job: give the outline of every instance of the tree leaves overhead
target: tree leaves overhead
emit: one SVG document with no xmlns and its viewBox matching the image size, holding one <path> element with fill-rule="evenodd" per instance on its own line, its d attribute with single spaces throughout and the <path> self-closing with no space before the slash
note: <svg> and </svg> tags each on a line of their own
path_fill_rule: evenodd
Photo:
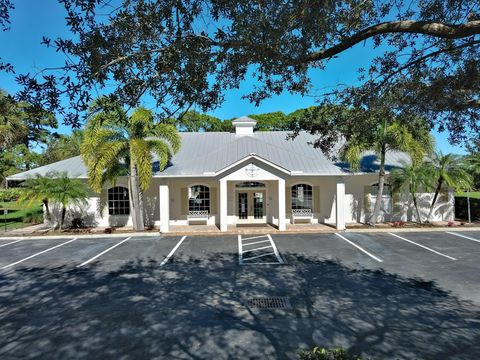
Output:
<svg viewBox="0 0 480 360">
<path fill-rule="evenodd" d="M 160 118 L 166 120 L 195 104 L 203 111 L 214 108 L 222 102 L 225 90 L 238 87 L 247 76 L 259 82 L 245 97 L 257 104 L 272 95 L 287 91 L 304 94 L 312 89 L 330 85 L 312 82 L 308 74 L 311 68 L 324 69 L 328 61 L 352 47 L 370 41 L 381 55 L 375 58 L 370 67 L 360 72 L 360 86 L 336 89 L 325 101 L 348 108 L 355 106 L 370 112 L 378 98 L 388 96 L 394 112 L 427 117 L 431 125 L 452 131 L 452 140 L 466 140 L 478 130 L 478 51 L 480 28 L 480 3 L 475 0 L 427 0 L 412 3 L 402 0 L 365 1 L 361 0 L 328 1 L 246 0 L 120 0 L 116 2 L 101 0 L 59 0 L 66 8 L 66 21 L 72 37 L 42 40 L 45 45 L 65 54 L 65 63 L 56 68 L 38 73 L 17 75 L 17 81 L 25 88 L 17 95 L 22 99 L 63 113 L 67 124 L 78 126 L 81 121 L 80 114 L 87 109 L 92 98 L 101 94 L 129 108 L 137 107 L 143 98 L 153 100 Z"/>
<path fill-rule="evenodd" d="M 137 106 L 143 97 L 154 99 L 159 117 L 171 116 L 194 103 L 203 110 L 211 109 L 221 101 L 221 88 L 228 87 L 224 79 L 213 80 L 208 78 L 217 67 L 217 60 L 211 49 L 208 38 L 194 30 L 202 9 L 202 1 L 195 0 L 135 1 L 123 0 L 122 6 L 114 7 L 110 2 L 87 0 L 62 0 L 67 13 L 67 24 L 73 34 L 72 38 L 43 39 L 44 44 L 66 54 L 68 58 L 63 65 L 53 73 L 45 71 L 35 77 L 29 74 L 19 75 L 16 80 L 26 88 L 18 96 L 32 102 L 46 104 L 49 108 L 64 109 L 61 96 L 66 96 L 72 111 L 64 111 L 65 122 L 74 126 L 80 125 L 79 113 L 88 109 L 94 89 L 99 89 L 112 100 L 129 108 Z"/>
</svg>

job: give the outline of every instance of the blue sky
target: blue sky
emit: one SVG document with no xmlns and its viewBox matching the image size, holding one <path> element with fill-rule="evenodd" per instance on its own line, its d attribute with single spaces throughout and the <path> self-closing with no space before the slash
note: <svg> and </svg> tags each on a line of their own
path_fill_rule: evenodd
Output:
<svg viewBox="0 0 480 360">
<path fill-rule="evenodd" d="M 22 0 L 14 2 L 16 7 L 11 16 L 12 25 L 10 31 L 0 33 L 0 57 L 5 61 L 12 63 L 18 73 L 35 72 L 44 67 L 49 67 L 61 65 L 63 60 L 62 56 L 40 44 L 43 35 L 52 38 L 67 35 L 64 23 L 64 10 L 56 0 Z M 315 104 L 315 98 L 311 96 L 302 96 L 286 92 L 266 100 L 257 107 L 240 97 L 245 94 L 255 85 L 252 79 L 247 79 L 239 89 L 230 91 L 226 94 L 225 101 L 221 106 L 209 113 L 222 119 L 228 119 L 244 115 L 278 111 L 288 113 L 300 108 L 304 108 Z M 325 69 L 321 71 L 316 70 L 311 72 L 312 82 L 317 90 L 339 84 L 353 84 L 357 82 L 357 68 L 362 67 L 367 68 L 375 53 L 372 49 L 371 44 L 367 42 L 351 49 L 329 63 Z M 448 143 L 446 133 L 434 133 L 439 148 L 444 152 L 465 153 L 464 149 Z M 10 74 L 0 73 L 0 88 L 12 93 L 19 89 L 14 80 L 14 76 Z M 72 131 L 69 127 L 61 126 L 58 132 L 65 133 Z"/>
</svg>

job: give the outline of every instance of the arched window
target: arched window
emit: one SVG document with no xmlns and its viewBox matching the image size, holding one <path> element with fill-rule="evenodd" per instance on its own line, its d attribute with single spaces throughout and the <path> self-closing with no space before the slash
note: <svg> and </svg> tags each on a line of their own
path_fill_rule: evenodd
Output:
<svg viewBox="0 0 480 360">
<path fill-rule="evenodd" d="M 210 214 L 210 192 L 209 187 L 202 185 L 194 185 L 189 188 L 189 211 L 208 211 Z"/>
<path fill-rule="evenodd" d="M 384 185 L 382 199 L 380 209 L 386 213 L 391 213 L 393 208 L 392 193 L 391 185 L 386 183 Z M 379 184 L 378 183 L 371 185 L 371 190 L 370 192 L 372 205 L 373 207 L 375 203 L 377 198 Z"/>
<path fill-rule="evenodd" d="M 109 215 L 130 215 L 129 193 L 127 188 L 118 186 L 119 187 L 113 187 L 108 190 L 108 203 Z"/>
<path fill-rule="evenodd" d="M 292 209 L 313 209 L 313 193 L 312 186 L 305 184 L 296 184 L 298 185 L 293 185 L 291 189 Z"/>
</svg>

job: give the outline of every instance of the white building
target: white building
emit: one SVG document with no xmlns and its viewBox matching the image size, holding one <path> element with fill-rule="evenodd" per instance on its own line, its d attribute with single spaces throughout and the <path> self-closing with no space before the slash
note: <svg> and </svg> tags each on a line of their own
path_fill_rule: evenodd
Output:
<svg viewBox="0 0 480 360">
<path fill-rule="evenodd" d="M 196 133 L 182 133 L 182 147 L 163 172 L 158 171 L 158 163 L 151 164 L 156 169 L 150 188 L 144 194 L 146 225 L 159 226 L 161 232 L 171 231 L 177 225 L 205 224 L 215 225 L 223 232 L 230 227 L 243 224 L 271 224 L 281 230 L 294 223 L 330 224 L 341 230 L 345 229 L 347 223 L 361 223 L 367 220 L 372 212 L 375 201 L 378 177 L 378 162 L 374 154 L 364 154 L 361 173 L 352 173 L 345 164 L 332 162 L 310 144 L 316 137 L 302 131 L 295 139 L 288 139 L 289 132 L 254 132 L 255 120 L 245 117 L 234 120 L 235 133 L 218 132 Z M 89 206 L 84 209 L 72 209 L 68 218 L 80 217 L 87 223 L 99 226 L 131 226 L 127 179 L 122 177 L 116 184 L 105 188 L 100 194 L 92 192 Z M 392 194 L 387 180 L 379 221 L 415 220 L 415 216 L 410 198 L 407 194 Z M 37 173 L 43 175 L 51 171 L 67 171 L 70 176 L 87 180 L 87 170 L 79 156 L 8 177 L 8 181 L 25 179 Z M 453 220 L 453 195 L 451 191 L 445 191 L 437 202 L 433 220 Z M 409 160 L 405 153 L 389 152 L 386 161 L 388 170 Z M 431 194 L 421 194 L 421 209 L 424 217 L 428 211 Z"/>
</svg>

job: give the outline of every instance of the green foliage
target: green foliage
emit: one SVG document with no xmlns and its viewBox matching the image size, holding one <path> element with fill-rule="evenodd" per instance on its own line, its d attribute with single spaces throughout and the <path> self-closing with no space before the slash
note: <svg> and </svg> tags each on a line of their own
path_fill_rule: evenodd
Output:
<svg viewBox="0 0 480 360">
<path fill-rule="evenodd" d="M 349 355 L 344 349 L 339 347 L 332 349 L 321 347 L 315 347 L 311 350 L 301 350 L 299 353 L 299 359 L 302 360 L 361 360 L 361 358 L 357 356 L 353 356 Z"/>
<path fill-rule="evenodd" d="M 46 194 L 49 200 L 60 204 L 65 208 L 70 205 L 85 205 L 89 196 L 89 192 L 85 183 L 81 180 L 72 178 L 65 172 L 52 172 L 46 175 L 48 179 L 47 182 L 50 186 Z"/>
<path fill-rule="evenodd" d="M 7 176 L 15 174 L 19 172 L 26 171 L 30 169 L 35 167 L 40 164 L 42 157 L 41 155 L 35 152 L 30 150 L 25 144 L 18 144 L 3 150 L 0 149 L 0 184 L 4 182 L 4 181 Z"/>
<path fill-rule="evenodd" d="M 389 180 L 392 186 L 392 191 L 404 191 L 408 193 L 412 196 L 413 202 L 417 215 L 417 221 L 422 223 L 422 220 L 418 206 L 417 196 L 420 192 L 431 191 L 432 187 L 432 177 L 434 173 L 431 165 L 425 162 L 418 164 L 419 163 L 408 164 L 404 163 L 402 167 L 395 169 L 390 173 Z"/>
<path fill-rule="evenodd" d="M 400 151 L 408 153 L 415 164 L 419 163 L 423 160 L 424 156 L 431 152 L 433 147 L 433 140 L 425 126 L 416 128 L 406 125 L 399 119 L 394 118 L 390 120 L 385 119 L 376 123 L 370 121 L 371 127 L 355 134 L 350 134 L 350 138 L 345 144 L 342 150 L 341 158 L 350 164 L 354 170 L 359 170 L 361 157 L 362 153 L 369 150 L 374 151 L 381 161 L 382 154 L 391 151 Z"/>
<path fill-rule="evenodd" d="M 203 131 L 208 132 L 217 131 L 221 131 L 221 120 L 215 117 L 206 114 L 202 114 L 198 112 L 194 111 L 187 111 L 181 118 L 177 119 L 177 125 L 180 131 L 185 131 L 196 132 Z"/>
<path fill-rule="evenodd" d="M 468 171 L 472 174 L 474 182 L 474 188 L 479 189 L 480 189 L 480 152 L 476 151 L 478 152 L 473 152 L 468 156 L 467 157 L 464 162 L 466 167 Z"/>
<path fill-rule="evenodd" d="M 289 130 L 290 119 L 286 114 L 280 111 L 275 112 L 253 115 L 249 115 L 250 118 L 257 120 L 256 129 L 258 131 L 276 131 Z"/>
<path fill-rule="evenodd" d="M 163 120 L 196 103 L 202 111 L 213 109 L 222 102 L 226 90 L 239 87 L 247 77 L 257 83 L 245 96 L 257 105 L 272 95 L 287 91 L 305 94 L 318 84 L 312 84 L 311 69 L 326 70 L 328 63 L 351 48 L 365 42 L 377 51 L 369 69 L 359 69 L 359 87 L 340 86 L 332 92 L 340 94 L 334 99 L 348 108 L 369 108 L 372 101 L 392 93 L 391 104 L 396 113 L 423 115 L 433 125 L 447 128 L 460 137 L 476 136 L 478 132 L 478 92 L 480 84 L 478 51 L 480 28 L 478 21 L 480 6 L 477 0 L 454 1 L 434 0 L 420 1 L 411 6 L 393 1 L 332 1 L 328 2 L 275 0 L 255 2 L 249 0 L 227 1 L 190 0 L 171 2 L 157 0 L 145 1 L 118 0 L 105 17 L 105 2 L 88 0 L 62 0 L 62 5 L 66 8 L 68 32 L 56 39 L 43 38 L 43 44 L 64 55 L 66 60 L 61 72 L 56 68 L 17 75 L 17 82 L 25 88 L 18 94 L 23 98 L 41 105 L 48 105 L 50 110 L 64 110 L 64 102 L 74 112 L 65 114 L 65 123 L 80 125 L 79 114 L 86 110 L 93 93 L 109 94 L 111 98 L 130 108 L 138 106 L 145 97 L 153 100 Z M 62 101 L 64 95 L 69 101 Z"/>
<path fill-rule="evenodd" d="M 39 161 L 39 165 L 44 165 L 63 160 L 72 157 L 80 155 L 80 150 L 83 139 L 83 131 L 79 129 L 74 129 L 71 134 L 67 135 L 61 135 L 57 138 L 53 138 L 48 144 Z"/>
<path fill-rule="evenodd" d="M 71 205 L 85 205 L 89 196 L 89 192 L 85 183 L 78 179 L 73 179 L 65 172 L 50 172 L 43 176 L 37 175 L 25 181 L 22 185 L 22 193 L 17 202 L 20 204 L 25 203 L 29 205 L 35 202 L 42 201 L 46 208 L 46 214 L 48 221 L 50 219 L 49 203 L 55 203 L 60 204 L 62 208 L 62 212 L 59 227 L 61 229 L 63 225 L 67 207 Z"/>
<path fill-rule="evenodd" d="M 0 201 L 5 201 L 9 202 L 11 201 L 15 201 L 21 196 L 22 192 L 20 189 L 16 188 L 8 188 L 6 189 L 0 189 Z"/>
<path fill-rule="evenodd" d="M 460 191 L 460 192 L 455 193 L 455 197 L 464 197 L 466 198 L 468 196 L 473 199 L 480 199 L 480 193 L 479 191 L 473 192 L 464 192 Z"/>
<path fill-rule="evenodd" d="M 17 200 L 19 204 L 25 203 L 29 206 L 35 202 L 43 201 L 52 197 L 51 195 L 52 187 L 52 179 L 56 174 L 53 172 L 49 172 L 46 176 L 42 176 L 38 174 L 28 179 L 22 183 L 19 189 L 21 193 Z"/>
<path fill-rule="evenodd" d="M 44 220 L 43 213 L 39 211 L 33 212 L 35 211 L 30 211 L 26 213 L 22 220 L 24 224 L 41 224 L 43 221 Z"/>
<path fill-rule="evenodd" d="M 4 222 L 3 209 L 7 209 L 8 213 L 6 217 L 7 222 L 7 230 L 12 229 L 24 227 L 23 226 L 28 223 L 41 223 L 43 220 L 43 210 L 40 202 L 34 202 L 31 206 L 27 206 L 24 204 L 20 204 L 14 201 L 12 202 L 0 202 L 0 231 L 2 231 L 4 227 Z"/>
<path fill-rule="evenodd" d="M 432 167 L 432 185 L 441 187 L 443 184 L 457 191 L 471 189 L 473 185 L 473 179 L 469 167 L 470 163 L 464 162 L 462 156 L 451 154 L 443 154 L 440 152 L 436 152 L 427 163 Z"/>
<path fill-rule="evenodd" d="M 154 123 L 152 111 L 142 108 L 135 109 L 129 118 L 120 108 L 115 107 L 102 111 L 98 111 L 92 114 L 86 126 L 84 140 L 81 147 L 82 157 L 87 166 L 90 186 L 97 192 L 101 191 L 105 181 L 114 182 L 118 176 L 130 174 L 132 165 L 136 167 L 140 184 L 140 188 L 143 192 L 149 187 L 152 176 L 152 153 L 156 154 L 159 160 L 160 170 L 164 169 L 173 153 L 177 152 L 181 145 L 181 138 L 173 125 L 163 123 L 159 124 Z"/>
<path fill-rule="evenodd" d="M 17 101 L 0 89 L 0 184 L 3 183 L 6 177 L 18 172 L 28 170 L 36 166 L 40 163 L 42 158 L 38 153 L 33 150 L 34 146 L 47 143 L 52 136 L 51 131 L 57 127 L 57 122 L 53 114 L 26 103 Z"/>
</svg>

